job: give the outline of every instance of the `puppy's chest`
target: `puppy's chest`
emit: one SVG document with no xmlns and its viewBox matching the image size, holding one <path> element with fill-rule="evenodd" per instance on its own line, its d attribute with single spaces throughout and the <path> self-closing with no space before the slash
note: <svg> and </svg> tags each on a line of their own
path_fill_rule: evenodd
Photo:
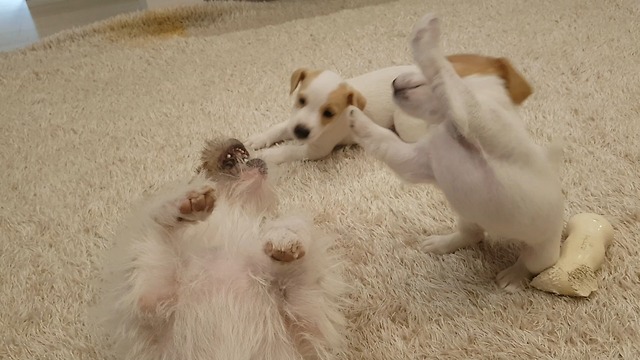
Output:
<svg viewBox="0 0 640 360">
<path fill-rule="evenodd" d="M 457 134 L 450 131 L 443 126 L 439 126 L 433 133 L 430 141 L 427 146 L 429 147 L 427 153 L 431 155 L 431 163 L 435 181 L 438 186 L 444 193 L 451 204 L 455 207 L 466 206 L 470 203 L 486 204 L 495 196 L 499 188 L 499 184 L 493 170 L 479 148 Z"/>
</svg>

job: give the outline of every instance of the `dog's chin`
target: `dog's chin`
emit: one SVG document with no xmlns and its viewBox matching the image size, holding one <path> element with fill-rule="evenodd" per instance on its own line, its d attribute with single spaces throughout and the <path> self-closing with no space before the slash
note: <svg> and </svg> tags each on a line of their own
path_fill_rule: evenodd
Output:
<svg viewBox="0 0 640 360">
<path fill-rule="evenodd" d="M 215 181 L 217 185 L 217 196 L 224 199 L 231 205 L 249 211 L 263 212 L 272 208 L 276 202 L 275 194 L 268 180 L 269 169 L 264 160 L 257 158 L 251 158 L 250 154 L 241 142 L 234 138 L 209 140 L 201 155 L 202 165 L 199 170 L 204 173 L 211 180 Z"/>
<path fill-rule="evenodd" d="M 230 204 L 235 205 L 247 211 L 259 213 L 268 212 L 275 209 L 277 200 L 274 190 L 268 178 L 268 169 L 266 163 L 261 159 L 251 159 L 243 166 L 238 176 L 234 179 L 229 179 L 219 182 L 218 185 L 222 196 L 228 200 Z"/>
<path fill-rule="evenodd" d="M 238 182 L 240 185 L 255 188 L 259 190 L 267 183 L 268 175 L 268 169 L 266 163 L 261 159 L 251 159 L 247 164 L 243 166 L 237 178 L 231 181 Z"/>
</svg>

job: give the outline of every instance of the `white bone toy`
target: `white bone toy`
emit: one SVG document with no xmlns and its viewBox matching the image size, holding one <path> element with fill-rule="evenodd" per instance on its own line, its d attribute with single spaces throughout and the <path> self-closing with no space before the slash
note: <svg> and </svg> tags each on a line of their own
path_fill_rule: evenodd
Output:
<svg viewBox="0 0 640 360">
<path fill-rule="evenodd" d="M 542 272 L 531 281 L 531 286 L 543 291 L 561 295 L 587 297 L 598 288 L 597 279 L 595 274 L 604 261 L 606 249 L 613 241 L 613 229 L 610 223 L 602 216 L 590 213 L 581 213 L 572 217 L 567 224 L 568 237 L 563 244 L 558 262 L 553 266 Z"/>
</svg>

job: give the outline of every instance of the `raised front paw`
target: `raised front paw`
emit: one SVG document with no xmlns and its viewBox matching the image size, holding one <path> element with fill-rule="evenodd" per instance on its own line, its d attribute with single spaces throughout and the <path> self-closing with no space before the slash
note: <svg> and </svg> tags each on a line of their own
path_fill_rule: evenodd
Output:
<svg viewBox="0 0 640 360">
<path fill-rule="evenodd" d="M 429 13 L 422 17 L 414 26 L 411 36 L 411 43 L 414 57 L 420 58 L 438 49 L 440 38 L 440 20 L 435 14 Z"/>
<path fill-rule="evenodd" d="M 273 145 L 273 141 L 272 143 L 269 138 L 264 134 L 257 134 L 255 135 L 250 137 L 246 140 L 244 144 L 248 147 L 254 150 L 257 150 L 265 148 L 270 146 Z"/>
<path fill-rule="evenodd" d="M 210 185 L 206 185 L 196 190 L 189 191 L 184 198 L 178 201 L 179 217 L 178 215 L 179 220 L 188 221 L 201 221 L 207 218 L 214 208 L 215 202 L 214 190 Z"/>
</svg>

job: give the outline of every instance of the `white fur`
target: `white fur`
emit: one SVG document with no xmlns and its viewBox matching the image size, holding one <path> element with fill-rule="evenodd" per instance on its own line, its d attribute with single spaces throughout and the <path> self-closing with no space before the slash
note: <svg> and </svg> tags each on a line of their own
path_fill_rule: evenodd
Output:
<svg viewBox="0 0 640 360">
<path fill-rule="evenodd" d="M 323 158 L 330 154 L 336 146 L 354 144 L 349 127 L 348 117 L 345 111 L 339 114 L 326 126 L 321 123 L 322 106 L 325 102 L 329 93 L 345 82 L 358 91 L 366 98 L 367 102 L 364 111 L 375 123 L 386 128 L 391 128 L 396 117 L 409 117 L 400 111 L 393 101 L 391 83 L 399 75 L 408 71 L 414 71 L 418 69 L 413 65 L 387 67 L 349 79 L 344 80 L 336 73 L 326 70 L 314 79 L 305 91 L 307 103 L 304 107 L 300 108 L 293 106 L 291 117 L 288 121 L 276 124 L 263 133 L 250 137 L 246 142 L 247 146 L 257 150 L 270 146 L 278 142 L 295 138 L 293 130 L 298 125 L 303 125 L 309 129 L 310 133 L 308 139 L 300 139 L 301 145 L 288 144 L 274 147 L 261 151 L 260 157 L 269 162 L 276 164 L 301 160 L 315 160 Z"/>
<path fill-rule="evenodd" d="M 519 288 L 525 279 L 553 265 L 558 260 L 563 222 L 563 198 L 557 171 L 558 152 L 550 152 L 535 144 L 529 136 L 515 106 L 510 99 L 500 78 L 493 76 L 472 76 L 461 79 L 441 52 L 439 45 L 439 20 L 432 15 L 427 15 L 416 24 L 412 36 L 413 56 L 422 73 L 409 72 L 400 76 L 394 81 L 395 101 L 405 112 L 435 125 L 428 135 L 413 144 L 405 143 L 390 131 L 374 124 L 358 108 L 350 107 L 351 125 L 358 142 L 366 151 L 384 162 L 404 180 L 414 183 L 428 182 L 436 184 L 443 192 L 458 215 L 458 231 L 448 235 L 433 235 L 422 242 L 423 249 L 436 253 L 448 253 L 482 240 L 485 231 L 497 237 L 524 242 L 524 247 L 516 263 L 496 276 L 501 287 L 511 290 Z"/>
<path fill-rule="evenodd" d="M 116 246 L 107 258 L 102 300 L 95 313 L 112 342 L 118 359 L 155 360 L 159 359 L 188 360 L 330 359 L 341 346 L 344 320 L 338 305 L 343 290 L 337 260 L 327 252 L 332 239 L 318 233 L 309 219 L 299 215 L 283 217 L 272 220 L 266 219 L 275 202 L 268 185 L 258 172 L 254 171 L 235 183 L 213 183 L 200 176 L 187 183 L 179 182 L 159 192 L 143 203 L 130 217 L 125 227 L 118 233 Z M 186 215 L 180 213 L 179 207 L 188 197 L 205 193 L 210 187 L 215 189 L 215 206 L 211 213 L 204 211 Z M 291 262 L 274 261 L 264 250 L 269 241 L 275 249 L 289 249 L 293 243 L 307 254 Z M 192 221 L 177 221 L 180 216 Z"/>
</svg>

